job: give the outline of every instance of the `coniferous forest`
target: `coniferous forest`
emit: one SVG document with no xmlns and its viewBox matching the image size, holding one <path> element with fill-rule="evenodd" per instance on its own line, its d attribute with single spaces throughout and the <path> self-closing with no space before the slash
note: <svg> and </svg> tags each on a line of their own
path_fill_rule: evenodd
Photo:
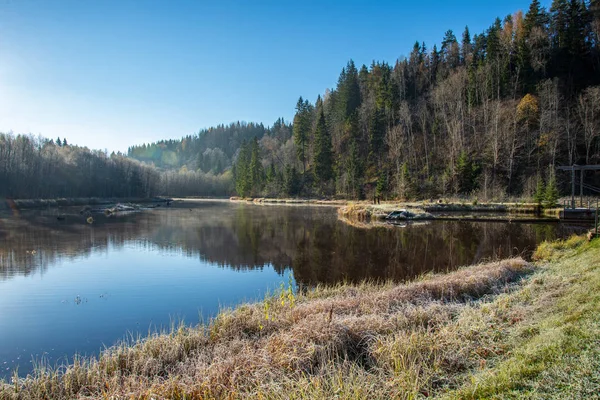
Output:
<svg viewBox="0 0 600 400">
<path fill-rule="evenodd" d="M 29 136 L 0 135 L 0 194 L 25 197 L 76 195 L 183 195 L 294 196 L 358 198 L 384 197 L 404 199 L 464 195 L 487 199 L 514 197 L 532 198 L 541 187 L 556 180 L 563 187 L 570 177 L 555 171 L 557 165 L 600 164 L 600 0 L 554 0 L 548 10 L 533 0 L 527 10 L 497 19 L 482 33 L 446 31 L 439 47 L 417 41 L 408 55 L 391 63 L 380 61 L 358 67 L 351 59 L 342 69 L 336 86 L 312 101 L 301 98 L 296 103 L 293 121 L 278 120 L 271 126 L 239 122 L 206 129 L 178 140 L 168 140 L 128 148 L 128 155 L 112 155 Z M 600 179 L 590 174 L 586 179 L 600 187 Z"/>
</svg>

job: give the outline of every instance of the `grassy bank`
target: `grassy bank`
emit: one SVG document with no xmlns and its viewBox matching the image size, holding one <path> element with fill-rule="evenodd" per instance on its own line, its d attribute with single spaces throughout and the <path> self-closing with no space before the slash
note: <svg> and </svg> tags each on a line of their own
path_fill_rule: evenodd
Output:
<svg viewBox="0 0 600 400">
<path fill-rule="evenodd" d="M 415 215 L 415 220 L 441 219 L 446 220 L 498 221 L 552 222 L 558 219 L 559 209 L 542 210 L 532 204 L 482 204 L 474 205 L 455 203 L 443 203 L 415 202 L 400 203 L 396 202 L 386 202 L 376 205 L 365 202 L 357 202 L 338 207 L 338 217 L 343 221 L 352 225 L 370 227 L 364 223 L 372 221 L 383 221 L 392 212 L 396 210 L 405 209 Z"/>
<path fill-rule="evenodd" d="M 342 285 L 330 288 L 320 288 L 298 295 L 285 288 L 261 302 L 223 311 L 211 324 L 194 328 L 180 327 L 171 332 L 109 349 L 98 358 L 77 360 L 74 365 L 57 370 L 39 368 L 35 375 L 4 385 L 0 390 L 0 399 L 54 398 L 191 398 L 410 398 L 433 397 L 460 398 L 502 397 L 585 397 L 600 390 L 600 240 L 589 242 L 576 237 L 564 242 L 540 245 L 534 264 L 515 259 L 467 267 L 449 274 L 427 276 L 415 282 L 400 285 L 367 283 L 357 286 Z"/>
</svg>

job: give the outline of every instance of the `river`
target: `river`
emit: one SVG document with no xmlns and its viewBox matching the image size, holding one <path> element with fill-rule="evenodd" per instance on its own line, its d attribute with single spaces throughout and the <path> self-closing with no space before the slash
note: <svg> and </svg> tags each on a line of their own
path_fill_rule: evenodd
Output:
<svg viewBox="0 0 600 400">
<path fill-rule="evenodd" d="M 335 208 L 320 206 L 263 206 L 225 201 L 198 201 L 115 216 L 96 215 L 90 224 L 74 209 L 56 209 L 21 211 L 3 211 L 0 215 L 0 377 L 6 378 L 16 367 L 20 376 L 30 373 L 35 362 L 43 361 L 53 365 L 71 360 L 74 354 L 93 355 L 121 340 L 165 329 L 182 321 L 191 325 L 206 321 L 221 308 L 262 298 L 266 293 L 291 284 L 295 288 L 309 288 L 315 285 L 362 281 L 366 279 L 403 281 L 428 272 L 443 272 L 480 261 L 519 255 L 527 257 L 540 241 L 566 236 L 577 230 L 556 223 L 532 224 L 485 222 L 431 221 L 400 226 L 384 225 L 371 229 L 353 227 L 338 220 Z"/>
</svg>

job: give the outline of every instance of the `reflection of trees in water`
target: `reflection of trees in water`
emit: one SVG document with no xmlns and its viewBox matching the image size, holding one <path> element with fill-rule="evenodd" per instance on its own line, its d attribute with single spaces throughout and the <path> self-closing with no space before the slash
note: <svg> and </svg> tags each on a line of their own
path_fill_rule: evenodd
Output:
<svg viewBox="0 0 600 400">
<path fill-rule="evenodd" d="M 389 279 L 402 280 L 430 271 L 444 271 L 484 259 L 511 256 L 534 248 L 539 241 L 554 238 L 557 233 L 556 225 L 531 225 L 498 223 L 436 222 L 422 225 L 364 230 L 355 228 L 337 221 L 334 209 L 313 207 L 285 207 L 206 203 L 192 210 L 182 209 L 157 210 L 113 218 L 98 216 L 93 226 L 86 225 L 77 216 L 58 224 L 55 218 L 38 214 L 22 215 L 20 219 L 8 218 L 0 219 L 0 235 L 3 239 L 0 249 L 0 279 L 6 279 L 16 274 L 29 274 L 38 270 L 42 271 L 65 258 L 88 256 L 94 251 L 104 250 L 111 246 L 121 247 L 126 244 L 177 252 L 225 267 L 241 270 L 261 268 L 272 265 L 279 273 L 291 266 L 298 282 L 307 285 L 369 279 Z"/>
<path fill-rule="evenodd" d="M 15 275 L 29 275 L 36 272 L 45 272 L 49 267 L 62 261 L 83 257 L 89 257 L 93 252 L 104 251 L 110 246 L 119 248 L 123 246 L 125 242 L 139 236 L 144 227 L 133 220 L 131 215 L 121 218 L 108 218 L 102 215 L 97 216 L 93 226 L 86 223 L 83 217 L 71 215 L 66 221 L 57 221 L 55 213 L 38 212 L 23 212 L 18 218 L 4 216 L 0 216 L 0 268 L 0 280 L 8 279 Z"/>
<path fill-rule="evenodd" d="M 297 247 L 293 262 L 294 274 L 298 282 L 309 285 L 317 283 L 333 283 L 341 281 L 360 281 L 366 279 L 383 280 L 388 279 L 405 280 L 430 271 L 440 272 L 483 260 L 520 255 L 532 251 L 539 240 L 554 238 L 557 233 L 556 226 L 541 230 L 539 225 L 508 224 L 500 223 L 440 222 L 390 229 L 382 228 L 367 230 L 359 230 L 343 224 L 333 224 L 316 219 L 307 226 L 301 240 L 297 241 Z"/>
</svg>

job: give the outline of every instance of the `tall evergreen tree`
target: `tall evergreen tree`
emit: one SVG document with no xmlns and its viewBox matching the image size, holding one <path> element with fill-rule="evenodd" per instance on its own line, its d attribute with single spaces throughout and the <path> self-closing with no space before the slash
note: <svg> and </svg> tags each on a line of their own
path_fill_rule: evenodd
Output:
<svg viewBox="0 0 600 400">
<path fill-rule="evenodd" d="M 296 104 L 296 111 L 293 128 L 294 141 L 297 147 L 297 155 L 299 160 L 303 166 L 303 173 L 306 173 L 306 165 L 308 158 L 308 154 L 307 154 L 309 142 L 309 138 L 311 127 L 311 122 L 310 118 L 311 114 L 311 107 L 307 99 L 305 102 L 301 96 Z"/>
<path fill-rule="evenodd" d="M 369 126 L 369 154 L 368 158 L 371 165 L 378 167 L 383 153 L 385 140 L 386 126 L 384 109 L 377 107 L 371 115 Z"/>
<path fill-rule="evenodd" d="M 331 136 L 327 128 L 323 109 L 321 106 L 315 132 L 315 175 L 319 184 L 326 184 L 333 178 L 333 158 Z"/>
<path fill-rule="evenodd" d="M 362 198 L 362 191 L 361 191 L 363 175 L 363 164 L 360 156 L 359 151 L 358 145 L 355 140 L 351 140 L 350 147 L 349 156 L 347 161 L 348 181 L 350 191 L 350 195 L 354 198 Z"/>
<path fill-rule="evenodd" d="M 544 9 L 541 5 L 539 0 L 532 0 L 529 8 L 525 16 L 524 25 L 525 35 L 529 36 L 534 28 L 538 28 L 543 29 L 548 22 L 548 17 Z"/>
<path fill-rule="evenodd" d="M 472 48 L 470 31 L 469 30 L 468 26 L 466 26 L 462 36 L 461 51 L 461 64 L 465 65 L 466 64 L 468 63 L 471 53 Z"/>
<path fill-rule="evenodd" d="M 358 72 L 352 59 L 350 60 L 345 69 L 345 73 L 343 76 L 343 81 L 338 83 L 338 87 L 340 87 L 341 103 L 344 113 L 344 119 L 348 117 L 357 110 L 361 102 Z"/>
<path fill-rule="evenodd" d="M 552 30 L 552 44 L 555 49 L 566 49 L 568 42 L 567 38 L 568 34 L 569 14 L 569 7 L 568 0 L 553 0 L 550 10 L 551 14 L 551 19 L 550 23 Z"/>
<path fill-rule="evenodd" d="M 237 194 L 242 197 L 250 195 L 252 187 L 250 167 L 251 153 L 250 145 L 244 140 L 241 145 L 239 154 L 235 166 L 235 186 Z"/>
<path fill-rule="evenodd" d="M 285 193 L 289 196 L 295 196 L 299 194 L 300 190 L 300 178 L 296 169 L 296 168 L 289 165 L 286 165 L 284 173 L 284 187 Z"/>
<path fill-rule="evenodd" d="M 251 153 L 249 169 L 250 175 L 250 184 L 251 190 L 253 194 L 258 194 L 262 190 L 263 182 L 263 174 L 264 174 L 259 151 L 259 147 L 257 138 L 255 137 L 251 145 Z"/>
</svg>

